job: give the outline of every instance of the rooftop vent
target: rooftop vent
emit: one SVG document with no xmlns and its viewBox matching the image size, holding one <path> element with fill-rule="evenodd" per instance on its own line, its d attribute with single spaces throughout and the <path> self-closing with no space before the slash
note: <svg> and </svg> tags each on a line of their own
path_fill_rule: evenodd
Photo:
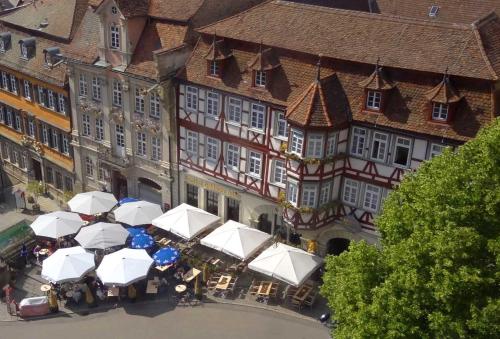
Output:
<svg viewBox="0 0 500 339">
<path fill-rule="evenodd" d="M 438 12 L 439 10 L 439 6 L 434 5 L 432 6 L 431 6 L 428 16 L 433 18 L 437 17 Z"/>
<path fill-rule="evenodd" d="M 49 25 L 48 20 L 46 17 L 40 24 L 40 26 L 39 24 L 40 28 L 45 28 Z"/>
</svg>

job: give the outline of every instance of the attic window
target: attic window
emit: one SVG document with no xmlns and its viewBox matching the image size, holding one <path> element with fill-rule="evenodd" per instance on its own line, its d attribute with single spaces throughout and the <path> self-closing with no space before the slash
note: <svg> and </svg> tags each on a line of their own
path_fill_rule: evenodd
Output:
<svg viewBox="0 0 500 339">
<path fill-rule="evenodd" d="M 62 62 L 62 54 L 60 53 L 60 49 L 57 47 L 52 47 L 44 49 L 44 54 L 45 64 L 50 67 L 53 67 L 57 65 Z"/>
<path fill-rule="evenodd" d="M 112 6 L 111 9 L 111 13 L 113 14 L 117 14 L 118 10 L 117 12 L 117 7 L 116 6 Z"/>
<path fill-rule="evenodd" d="M 438 103 L 434 102 L 433 105 L 432 115 L 432 119 L 438 121 L 447 121 L 448 119 L 449 105 L 447 104 L 442 103 Z"/>
<path fill-rule="evenodd" d="M 431 6 L 428 16 L 433 18 L 437 16 L 439 10 L 439 6 L 434 5 L 432 6 Z"/>
<path fill-rule="evenodd" d="M 31 37 L 32 38 L 28 38 L 20 40 L 19 41 L 21 53 L 21 58 L 25 59 L 29 59 L 35 56 L 35 50 L 36 44 L 35 38 Z"/>
<path fill-rule="evenodd" d="M 10 49 L 11 47 L 11 33 L 9 32 L 3 32 L 5 33 L 0 33 L 0 52 L 2 52 L 2 53 Z"/>
<path fill-rule="evenodd" d="M 266 87 L 266 72 L 264 71 L 255 71 L 255 86 L 258 87 Z"/>
<path fill-rule="evenodd" d="M 215 61 L 209 61 L 209 75 L 213 77 L 220 77 L 220 66 L 218 61 L 214 60 Z"/>
</svg>

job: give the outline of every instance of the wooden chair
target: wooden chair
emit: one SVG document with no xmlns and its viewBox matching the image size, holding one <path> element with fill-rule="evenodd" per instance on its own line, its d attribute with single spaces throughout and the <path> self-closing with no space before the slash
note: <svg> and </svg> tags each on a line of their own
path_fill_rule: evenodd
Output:
<svg viewBox="0 0 500 339">
<path fill-rule="evenodd" d="M 311 310 L 315 302 L 317 294 L 315 290 L 314 292 L 311 292 L 311 294 L 307 296 L 307 297 L 304 301 L 304 305 L 310 306 Z"/>
<path fill-rule="evenodd" d="M 249 293 L 254 296 L 257 294 L 259 288 L 260 282 L 256 281 L 256 279 L 254 279 L 253 278 L 252 283 L 249 288 Z"/>
<path fill-rule="evenodd" d="M 299 309 L 300 310 L 302 306 L 302 302 L 296 299 L 292 298 L 291 301 L 291 305 Z"/>
</svg>

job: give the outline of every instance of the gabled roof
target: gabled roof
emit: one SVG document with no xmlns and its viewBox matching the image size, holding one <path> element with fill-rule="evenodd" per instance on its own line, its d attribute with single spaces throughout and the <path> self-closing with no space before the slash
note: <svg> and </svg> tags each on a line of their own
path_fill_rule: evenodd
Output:
<svg viewBox="0 0 500 339">
<path fill-rule="evenodd" d="M 21 7 L 0 17 L 0 21 L 13 26 L 26 30 L 34 31 L 38 35 L 46 35 L 63 39 L 71 39 L 75 33 L 87 9 L 88 4 L 88 0 L 45 0 L 43 1 L 35 1 L 32 3 Z"/>
<path fill-rule="evenodd" d="M 391 67 L 438 73 L 448 67 L 450 74 L 466 77 L 496 80 L 500 71 L 500 65 L 491 64 L 490 60 L 499 58 L 500 50 L 485 48 L 481 35 L 482 30 L 498 36 L 500 32 L 495 17 L 490 17 L 479 25 L 462 25 L 441 23 L 353 11 L 329 8 L 274 0 L 257 6 L 226 19 L 200 29 L 202 33 L 210 34 L 216 30 L 219 36 L 233 39 L 258 43 L 263 40 L 266 45 L 316 55 L 321 54 L 325 57 L 363 63 L 372 63 L 380 57 L 386 67 Z"/>
<path fill-rule="evenodd" d="M 141 16 L 145 16 L 148 14 L 149 4 L 149 0 L 114 0 L 122 15 L 127 18 L 132 17 Z M 104 0 L 100 1 L 96 0 L 89 0 L 96 9 L 97 12 L 99 9 L 106 1 Z"/>
<path fill-rule="evenodd" d="M 377 64 L 373 73 L 366 79 L 359 83 L 360 86 L 366 89 L 378 91 L 383 90 L 388 90 L 393 89 L 395 85 L 387 76 L 382 67 Z"/>
<path fill-rule="evenodd" d="M 442 103 L 446 104 L 453 103 L 460 101 L 462 97 L 458 92 L 452 85 L 447 74 L 445 74 L 442 81 L 435 87 L 431 90 L 426 93 L 426 96 L 430 101 L 435 102 Z"/>
<path fill-rule="evenodd" d="M 162 19 L 167 19 L 177 21 L 181 21 L 185 22 L 195 15 L 205 0 L 185 0 L 181 1 L 175 0 L 150 0 L 150 4 L 148 14 L 152 17 Z"/>
</svg>

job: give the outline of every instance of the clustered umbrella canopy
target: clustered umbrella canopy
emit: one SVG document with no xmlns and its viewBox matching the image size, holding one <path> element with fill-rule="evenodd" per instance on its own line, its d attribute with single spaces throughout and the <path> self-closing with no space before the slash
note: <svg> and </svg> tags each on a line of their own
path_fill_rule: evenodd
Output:
<svg viewBox="0 0 500 339">
<path fill-rule="evenodd" d="M 264 251 L 248 265 L 248 268 L 283 281 L 291 285 L 298 286 L 302 285 L 311 274 L 322 264 L 323 260 L 319 257 L 297 248 L 280 243 L 269 247 Z"/>
<path fill-rule="evenodd" d="M 174 263 L 178 261 L 180 257 L 180 254 L 178 250 L 172 247 L 166 247 L 157 251 L 153 256 L 153 258 L 158 265 L 169 265 Z"/>
<path fill-rule="evenodd" d="M 30 225 L 36 235 L 39 236 L 57 239 L 64 236 L 77 233 L 79 229 L 86 223 L 81 219 L 79 215 L 70 212 L 57 211 L 40 216 Z"/>
<path fill-rule="evenodd" d="M 184 203 L 156 218 L 152 222 L 153 225 L 175 234 L 185 239 L 191 239 L 211 226 L 220 220 L 220 217 L 214 215 L 203 210 Z"/>
<path fill-rule="evenodd" d="M 137 202 L 138 200 L 134 198 L 128 197 L 126 197 L 119 200 L 118 204 L 121 205 L 132 202 Z"/>
<path fill-rule="evenodd" d="M 212 248 L 242 260 L 245 260 L 257 251 L 265 242 L 271 238 L 271 235 L 237 222 L 230 220 L 216 229 L 201 240 L 201 244 Z"/>
<path fill-rule="evenodd" d="M 41 274 L 42 278 L 54 283 L 61 283 L 74 280 L 79 280 L 87 273 L 95 268 L 94 255 L 85 251 L 81 246 L 59 249 L 53 254 L 43 261 Z"/>
<path fill-rule="evenodd" d="M 137 235 L 142 233 L 146 233 L 146 230 L 144 228 L 140 227 L 128 227 L 127 230 L 129 233 L 129 235 L 133 237 Z"/>
<path fill-rule="evenodd" d="M 133 249 L 125 248 L 116 252 L 106 255 L 97 269 L 96 273 L 103 283 L 109 285 L 126 286 L 140 280 L 145 278 L 154 260 L 142 249 Z"/>
<path fill-rule="evenodd" d="M 152 203 L 144 201 L 138 201 L 134 202 L 128 202 L 114 210 L 114 215 L 116 221 L 125 223 L 132 226 L 150 224 L 152 220 L 162 215 L 161 207 L 157 204 Z"/>
<path fill-rule="evenodd" d="M 76 194 L 72 199 L 68 201 L 68 205 L 73 212 L 89 215 L 93 215 L 101 213 L 108 212 L 117 204 L 117 201 L 113 194 L 105 192 L 95 191 L 90 191 L 92 192 L 87 192 Z"/>
<path fill-rule="evenodd" d="M 132 238 L 131 244 L 131 248 L 140 249 L 146 249 L 151 247 L 154 245 L 154 241 L 153 237 L 145 233 L 139 233 Z"/>
<path fill-rule="evenodd" d="M 100 249 L 104 249 L 125 244 L 129 234 L 125 228 L 118 224 L 100 222 L 87 227 L 83 227 L 74 239 L 85 248 Z"/>
</svg>

